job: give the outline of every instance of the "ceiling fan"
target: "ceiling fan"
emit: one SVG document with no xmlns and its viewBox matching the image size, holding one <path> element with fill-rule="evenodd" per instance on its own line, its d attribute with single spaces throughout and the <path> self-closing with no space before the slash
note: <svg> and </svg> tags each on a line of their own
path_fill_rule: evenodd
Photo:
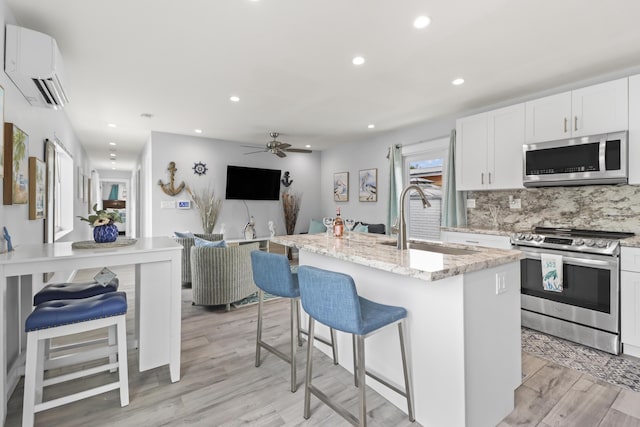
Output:
<svg viewBox="0 0 640 427">
<path fill-rule="evenodd" d="M 270 132 L 270 135 L 273 140 L 268 142 L 263 150 L 246 153 L 244 154 L 253 154 L 263 152 L 269 152 L 278 156 L 282 158 L 286 157 L 286 152 L 307 153 L 311 153 L 313 150 L 292 148 L 290 144 L 280 142 L 275 139 L 279 136 L 279 132 Z"/>
</svg>

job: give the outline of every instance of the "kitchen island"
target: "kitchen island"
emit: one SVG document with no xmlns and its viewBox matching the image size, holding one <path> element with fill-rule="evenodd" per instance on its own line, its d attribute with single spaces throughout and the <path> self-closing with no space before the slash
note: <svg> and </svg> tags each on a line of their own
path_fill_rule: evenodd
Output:
<svg viewBox="0 0 640 427">
<path fill-rule="evenodd" d="M 353 277 L 360 295 L 377 302 L 405 307 L 408 311 L 407 326 L 408 345 L 412 371 L 416 420 L 424 426 L 495 426 L 514 408 L 514 391 L 521 383 L 520 313 L 519 262 L 521 254 L 517 251 L 428 242 L 420 251 L 417 243 L 405 250 L 397 250 L 390 237 L 353 232 L 351 239 L 337 239 L 321 234 L 315 234 L 272 237 L 273 242 L 299 249 L 299 263 L 345 273 Z M 394 328 L 387 328 L 367 339 L 367 369 L 398 384 L 403 384 L 400 354 L 397 333 Z M 348 334 L 338 333 L 338 348 L 340 365 L 353 372 L 351 339 Z M 369 378 L 366 383 L 406 413 L 406 400 Z M 328 336 L 328 329 L 318 328 L 318 334 Z M 324 352 L 323 344 L 316 344 Z"/>
</svg>

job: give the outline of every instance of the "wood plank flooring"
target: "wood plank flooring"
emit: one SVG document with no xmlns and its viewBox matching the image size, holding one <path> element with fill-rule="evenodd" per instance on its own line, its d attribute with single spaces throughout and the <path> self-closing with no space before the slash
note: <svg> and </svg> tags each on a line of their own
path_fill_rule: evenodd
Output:
<svg viewBox="0 0 640 427">
<path fill-rule="evenodd" d="M 304 390 L 305 345 L 298 353 L 298 392 L 289 392 L 289 366 L 273 355 L 263 351 L 261 368 L 254 367 L 257 305 L 241 307 L 226 313 L 223 307 L 213 308 L 191 306 L 190 289 L 183 289 L 182 354 L 182 379 L 177 383 L 170 383 L 168 366 L 141 373 L 137 371 L 137 356 L 134 350 L 129 350 L 130 406 L 120 408 L 118 391 L 114 391 L 35 415 L 37 426 L 240 426 L 348 426 L 344 420 L 316 399 L 312 397 L 312 415 L 308 421 L 302 417 Z M 515 410 L 500 423 L 498 427 L 519 426 L 631 426 L 640 426 L 640 394 L 628 391 L 523 352 L 523 383 L 515 392 Z M 357 390 L 349 373 L 342 368 L 333 366 L 330 359 L 319 352 L 314 352 L 314 383 L 357 413 Z M 288 339 L 288 326 L 289 301 L 284 299 L 265 302 L 264 338 L 286 352 Z M 417 423 L 410 423 L 403 412 L 369 389 L 367 393 L 370 426 L 421 426 Z M 129 267 L 113 268 L 121 280 L 121 289 L 127 291 L 131 299 L 126 328 L 132 333 L 133 326 L 133 269 Z M 9 400 L 6 426 L 19 426 L 22 418 L 22 380 Z M 113 378 L 103 373 L 80 382 L 56 386 L 45 392 L 46 398 L 89 384 L 105 383 Z M 94 273 L 88 271 L 78 275 L 77 280 L 82 280 Z"/>
</svg>

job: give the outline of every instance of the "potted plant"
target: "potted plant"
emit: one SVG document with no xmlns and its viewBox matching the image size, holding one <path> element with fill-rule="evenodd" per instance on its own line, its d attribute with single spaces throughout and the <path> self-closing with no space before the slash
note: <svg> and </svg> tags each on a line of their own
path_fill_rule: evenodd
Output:
<svg viewBox="0 0 640 427">
<path fill-rule="evenodd" d="M 103 209 L 97 211 L 97 204 L 95 204 L 92 209 L 96 213 L 91 215 L 86 218 L 79 216 L 80 220 L 88 222 L 93 229 L 93 236 L 96 243 L 107 243 L 116 241 L 118 234 L 118 229 L 115 223 L 118 222 L 123 222 L 118 210 L 107 211 Z"/>
</svg>

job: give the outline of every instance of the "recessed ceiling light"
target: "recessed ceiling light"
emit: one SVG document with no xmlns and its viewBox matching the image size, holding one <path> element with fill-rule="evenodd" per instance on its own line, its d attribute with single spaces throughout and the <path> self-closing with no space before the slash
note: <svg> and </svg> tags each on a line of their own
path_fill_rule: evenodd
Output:
<svg viewBox="0 0 640 427">
<path fill-rule="evenodd" d="M 114 142 L 109 142 L 109 145 L 113 146 L 118 145 Z"/>
<path fill-rule="evenodd" d="M 235 102 L 239 102 L 240 100 L 241 99 L 237 96 L 232 96 L 228 99 L 230 99 L 230 101 Z"/>
<path fill-rule="evenodd" d="M 117 125 L 113 123 L 109 123 L 108 126 L 108 127 L 113 128 L 117 127 L 115 126 Z"/>
<path fill-rule="evenodd" d="M 310 144 L 306 144 L 305 147 L 306 148 L 311 148 L 311 145 Z"/>
<path fill-rule="evenodd" d="M 150 113 L 141 113 L 140 116 L 144 118 L 149 118 L 149 119 L 153 117 L 154 115 Z"/>
<path fill-rule="evenodd" d="M 203 131 L 200 129 L 194 129 L 194 132 L 198 134 L 201 134 Z"/>
<path fill-rule="evenodd" d="M 352 59 L 352 63 L 355 65 L 361 65 L 365 63 L 365 58 L 361 56 L 357 56 Z"/>
<path fill-rule="evenodd" d="M 450 82 L 454 85 L 461 85 L 466 81 L 462 78 L 457 78 Z"/>
<path fill-rule="evenodd" d="M 367 126 L 370 130 L 371 129 L 375 128 L 375 125 L 374 124 L 370 124 Z"/>
<path fill-rule="evenodd" d="M 420 29 L 422 29 L 426 27 L 430 24 L 431 20 L 428 16 L 420 16 L 415 19 L 413 24 L 415 28 Z"/>
<path fill-rule="evenodd" d="M 110 153 L 111 158 L 112 157 L 115 157 L 117 155 L 114 153 Z"/>
<path fill-rule="evenodd" d="M 116 170 L 116 167 L 113 167 L 110 169 L 115 170 Z"/>
</svg>

